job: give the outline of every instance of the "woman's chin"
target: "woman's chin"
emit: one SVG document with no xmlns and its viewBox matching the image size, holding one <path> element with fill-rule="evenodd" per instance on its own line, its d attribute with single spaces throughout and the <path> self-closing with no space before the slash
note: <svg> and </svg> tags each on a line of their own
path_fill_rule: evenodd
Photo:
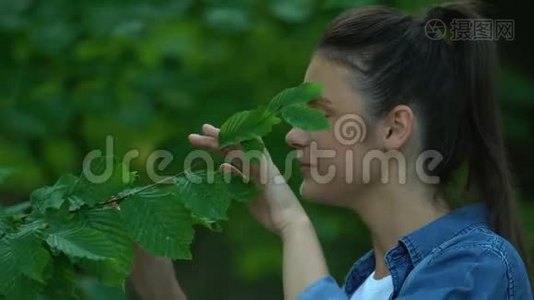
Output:
<svg viewBox="0 0 534 300">
<path fill-rule="evenodd" d="M 302 182 L 299 188 L 299 192 L 302 197 L 306 200 L 310 202 L 318 203 L 326 205 L 336 206 L 340 206 L 344 207 L 345 203 L 341 200 L 347 198 L 345 197 L 347 190 L 342 186 L 337 186 L 333 184 L 321 184 L 309 179 L 305 178 Z"/>
<path fill-rule="evenodd" d="M 305 199 L 309 201 L 316 202 L 320 202 L 322 198 L 321 191 L 317 185 L 316 183 L 310 182 L 309 183 L 308 179 L 304 179 L 301 184 L 299 190 L 300 195 Z"/>
</svg>

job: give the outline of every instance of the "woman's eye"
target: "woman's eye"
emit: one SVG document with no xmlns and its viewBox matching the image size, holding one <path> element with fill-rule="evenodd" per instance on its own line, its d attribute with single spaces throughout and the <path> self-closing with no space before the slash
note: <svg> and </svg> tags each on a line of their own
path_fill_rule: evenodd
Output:
<svg viewBox="0 0 534 300">
<path fill-rule="evenodd" d="M 326 109 L 312 102 L 313 103 L 309 103 L 309 106 L 313 109 L 318 110 L 323 113 L 323 115 L 327 118 L 331 117 L 332 115 L 333 114 Z"/>
</svg>

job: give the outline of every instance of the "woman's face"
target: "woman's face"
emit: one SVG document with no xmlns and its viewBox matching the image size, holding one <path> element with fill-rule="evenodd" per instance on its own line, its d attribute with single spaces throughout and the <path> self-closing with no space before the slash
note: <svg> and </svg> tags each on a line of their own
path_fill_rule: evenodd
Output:
<svg viewBox="0 0 534 300">
<path fill-rule="evenodd" d="M 314 201 L 332 205 L 345 206 L 349 205 L 349 201 L 369 187 L 369 183 L 364 183 L 364 176 L 362 166 L 362 159 L 369 150 L 376 149 L 378 145 L 365 120 L 364 105 L 361 95 L 350 85 L 351 75 L 349 70 L 320 56 L 315 55 L 308 66 L 304 81 L 320 83 L 325 88 L 322 97 L 310 102 L 310 106 L 323 111 L 330 124 L 330 129 L 321 131 L 306 131 L 296 128 L 291 129 L 286 136 L 286 142 L 291 146 L 297 149 L 303 180 L 299 191 L 304 198 Z M 373 178 L 372 171 L 369 178 Z"/>
</svg>

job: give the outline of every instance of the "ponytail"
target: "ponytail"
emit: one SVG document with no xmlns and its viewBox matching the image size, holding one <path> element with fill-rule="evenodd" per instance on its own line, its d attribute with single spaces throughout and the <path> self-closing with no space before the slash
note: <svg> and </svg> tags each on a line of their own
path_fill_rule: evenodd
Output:
<svg viewBox="0 0 534 300">
<path fill-rule="evenodd" d="M 505 148 L 497 92 L 498 57 L 495 42 L 482 40 L 464 40 L 447 42 L 459 58 L 459 73 L 465 86 L 467 105 L 467 124 L 466 128 L 468 143 L 467 155 L 468 165 L 468 177 L 466 191 L 486 203 L 489 210 L 490 223 L 494 231 L 509 240 L 516 248 L 527 265 L 529 261 L 517 213 L 517 204 Z M 475 12 L 474 4 L 463 4 L 451 3 L 443 6 L 431 8 L 427 13 L 426 20 L 439 19 L 449 26 L 453 19 L 478 19 L 482 17 Z"/>
</svg>

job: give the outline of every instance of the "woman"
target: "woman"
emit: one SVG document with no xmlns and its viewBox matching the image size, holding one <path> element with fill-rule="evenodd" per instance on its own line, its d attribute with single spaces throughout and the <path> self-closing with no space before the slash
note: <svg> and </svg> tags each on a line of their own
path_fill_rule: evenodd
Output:
<svg viewBox="0 0 534 300">
<path fill-rule="evenodd" d="M 420 19 L 414 19 L 389 8 L 373 7 L 348 11 L 335 19 L 325 32 L 310 62 L 304 81 L 317 82 L 325 86 L 323 96 L 309 104 L 324 112 L 332 126 L 330 130 L 309 132 L 294 128 L 286 135 L 286 140 L 299 154 L 303 176 L 300 192 L 305 199 L 352 209 L 365 223 L 371 232 L 373 248 L 352 266 L 341 288 L 330 275 L 311 221 L 286 183 L 277 185 L 271 180 L 263 183 L 263 196 L 250 204 L 251 212 L 265 227 L 279 235 L 283 243 L 283 283 L 285 299 L 532 299 L 532 294 L 503 142 L 498 105 L 495 93 L 496 49 L 491 41 L 454 40 L 450 25 L 453 19 L 471 19 L 480 18 L 471 5 L 457 3 L 433 7 Z M 170 261 L 152 257 L 140 251 L 133 274 L 134 285 L 145 298 L 186 298 L 175 280 Z M 469 176 L 462 205 L 458 207 L 445 190 L 455 173 L 464 163 L 468 166 Z M 218 151 L 217 128 L 205 124 L 202 135 L 190 134 L 190 142 L 197 147 Z M 356 142 L 339 136 L 339 122 L 348 118 L 363 121 L 365 129 Z M 266 151 L 261 166 L 266 166 L 270 180 L 280 174 Z M 443 35 L 425 24 L 436 18 L 448 28 L 449 34 Z M 224 171 L 239 173 L 244 166 L 225 163 L 221 167 Z M 334 150 L 334 155 L 320 155 L 325 149 Z M 367 164 L 371 158 L 379 157 L 379 163 Z M 421 157 L 433 161 L 421 166 Z M 334 175 L 324 181 L 324 175 L 332 171 Z M 467 197 L 479 200 L 468 204 Z M 255 179 L 258 183 L 258 171 L 254 170 Z"/>
</svg>

